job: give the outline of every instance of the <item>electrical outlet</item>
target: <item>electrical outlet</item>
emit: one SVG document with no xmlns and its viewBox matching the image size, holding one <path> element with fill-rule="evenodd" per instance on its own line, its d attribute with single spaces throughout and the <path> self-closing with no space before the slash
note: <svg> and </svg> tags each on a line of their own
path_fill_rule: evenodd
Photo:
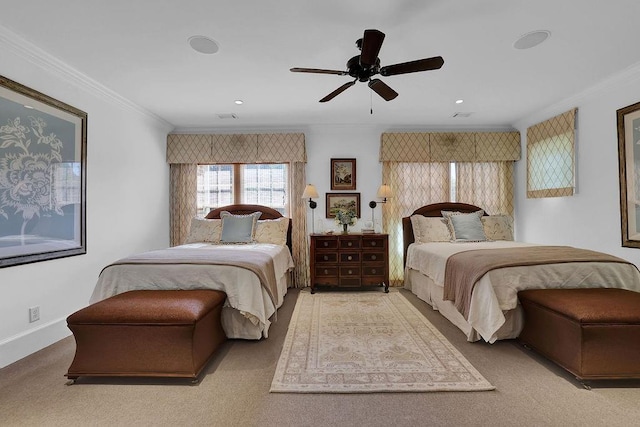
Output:
<svg viewBox="0 0 640 427">
<path fill-rule="evenodd" d="M 40 318 L 40 308 L 39 306 L 29 307 L 29 322 L 32 323 L 38 321 Z"/>
</svg>

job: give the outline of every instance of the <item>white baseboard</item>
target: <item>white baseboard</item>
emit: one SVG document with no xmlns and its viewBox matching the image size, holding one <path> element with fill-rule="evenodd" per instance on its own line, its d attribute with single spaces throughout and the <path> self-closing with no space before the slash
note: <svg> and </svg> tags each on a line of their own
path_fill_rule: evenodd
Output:
<svg viewBox="0 0 640 427">
<path fill-rule="evenodd" d="M 56 342 L 72 334 L 67 326 L 66 317 L 48 323 L 9 338 L 0 343 L 0 368 L 7 366 Z"/>
</svg>

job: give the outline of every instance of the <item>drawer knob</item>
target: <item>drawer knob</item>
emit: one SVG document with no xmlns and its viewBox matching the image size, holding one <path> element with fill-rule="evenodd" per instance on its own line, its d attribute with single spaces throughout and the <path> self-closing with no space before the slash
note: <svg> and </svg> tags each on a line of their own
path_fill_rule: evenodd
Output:
<svg viewBox="0 0 640 427">
<path fill-rule="evenodd" d="M 325 261 L 326 261 L 330 258 L 326 255 L 323 256 L 325 257 L 323 257 Z"/>
<path fill-rule="evenodd" d="M 328 246 L 328 242 L 323 242 L 324 246 L 327 247 Z"/>
<path fill-rule="evenodd" d="M 352 260 L 352 256 L 349 255 L 347 258 L 348 260 Z"/>
<path fill-rule="evenodd" d="M 376 242 L 374 241 L 372 241 L 371 244 L 371 246 L 376 246 Z"/>
<path fill-rule="evenodd" d="M 352 274 L 352 270 L 348 270 L 348 274 L 351 275 Z"/>
<path fill-rule="evenodd" d="M 373 269 L 372 270 L 372 274 L 376 274 L 377 270 L 375 268 Z"/>
<path fill-rule="evenodd" d="M 352 246 L 352 242 L 348 242 L 347 244 L 348 246 Z"/>
<path fill-rule="evenodd" d="M 324 274 L 328 274 L 328 270 L 326 268 L 324 271 Z"/>
<path fill-rule="evenodd" d="M 376 255 L 372 255 L 371 258 L 372 260 L 376 260 Z"/>
</svg>

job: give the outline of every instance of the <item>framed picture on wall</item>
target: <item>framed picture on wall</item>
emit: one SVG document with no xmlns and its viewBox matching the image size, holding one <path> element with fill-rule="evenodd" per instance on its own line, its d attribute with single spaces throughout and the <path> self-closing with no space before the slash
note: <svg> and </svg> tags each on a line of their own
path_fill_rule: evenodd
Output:
<svg viewBox="0 0 640 427">
<path fill-rule="evenodd" d="M 331 159 L 331 190 L 356 190 L 356 161 L 355 157 L 350 159 Z"/>
<path fill-rule="evenodd" d="M 619 160 L 620 202 L 622 246 L 627 247 L 640 248 L 640 102 L 617 110 L 617 125 Z"/>
<path fill-rule="evenodd" d="M 336 211 L 340 209 L 345 209 L 351 211 L 358 218 L 360 218 L 360 193 L 326 193 L 326 218 L 336 218 Z"/>
<path fill-rule="evenodd" d="M 85 217 L 86 213 L 86 160 L 87 114 L 76 108 L 6 78 L 0 76 L 0 267 L 4 267 L 77 255 L 86 253 Z"/>
</svg>

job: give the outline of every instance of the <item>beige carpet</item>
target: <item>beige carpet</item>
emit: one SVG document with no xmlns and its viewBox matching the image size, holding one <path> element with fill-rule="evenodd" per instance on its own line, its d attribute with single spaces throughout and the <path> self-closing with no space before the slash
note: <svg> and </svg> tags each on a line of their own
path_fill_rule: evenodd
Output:
<svg viewBox="0 0 640 427">
<path fill-rule="evenodd" d="M 400 292 L 393 290 L 387 294 L 380 292 L 319 292 L 313 295 L 308 292 L 301 292 L 296 304 L 271 386 L 270 392 L 311 393 L 423 392 L 444 391 L 472 391 L 493 390 L 494 388 Z"/>
</svg>

